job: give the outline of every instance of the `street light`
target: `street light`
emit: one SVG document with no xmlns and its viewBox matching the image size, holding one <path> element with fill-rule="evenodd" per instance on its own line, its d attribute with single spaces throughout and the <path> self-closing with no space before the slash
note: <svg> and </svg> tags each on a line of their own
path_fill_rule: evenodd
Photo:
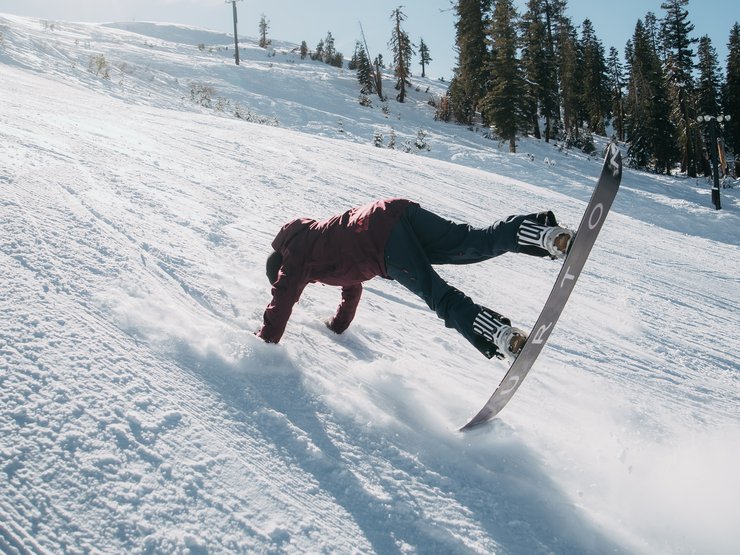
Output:
<svg viewBox="0 0 740 555">
<path fill-rule="evenodd" d="M 731 115 L 700 115 L 696 118 L 698 123 L 709 123 L 710 139 L 709 147 L 711 158 L 714 184 L 711 191 L 712 202 L 717 210 L 721 210 L 720 195 L 719 172 L 717 160 L 718 146 L 717 129 L 716 127 L 717 123 L 729 122 L 731 119 Z"/>
</svg>

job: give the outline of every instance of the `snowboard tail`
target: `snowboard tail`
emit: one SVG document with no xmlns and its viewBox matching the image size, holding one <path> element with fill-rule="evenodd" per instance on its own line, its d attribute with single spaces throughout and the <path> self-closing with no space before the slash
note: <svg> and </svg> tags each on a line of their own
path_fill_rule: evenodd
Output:
<svg viewBox="0 0 740 555">
<path fill-rule="evenodd" d="M 612 142 L 608 147 L 601 173 L 596 186 L 579 225 L 573 244 L 541 313 L 520 353 L 493 394 L 480 411 L 466 424 L 459 430 L 467 431 L 492 419 L 503 409 L 519 387 L 541 352 L 563 310 L 589 255 L 618 191 L 622 174 L 622 163 L 621 154 L 616 144 Z"/>
</svg>

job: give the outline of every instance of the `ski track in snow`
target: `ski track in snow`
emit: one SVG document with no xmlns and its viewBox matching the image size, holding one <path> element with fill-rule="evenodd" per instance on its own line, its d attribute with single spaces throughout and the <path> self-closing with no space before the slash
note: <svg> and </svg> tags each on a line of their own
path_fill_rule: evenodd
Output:
<svg viewBox="0 0 740 555">
<path fill-rule="evenodd" d="M 272 58 L 254 46 L 246 49 L 240 69 L 228 63 L 229 52 L 198 52 L 196 43 L 228 44 L 230 38 L 195 29 L 142 23 L 107 26 L 59 23 L 53 33 L 34 20 L 0 15 L 0 309 L 0 551 L 11 553 L 226 552 L 257 553 L 732 553 L 740 541 L 737 531 L 740 452 L 738 304 L 740 293 L 737 189 L 722 190 L 724 211 L 710 210 L 707 184 L 625 170 L 622 189 L 557 329 L 528 379 L 501 417 L 482 430 L 463 435 L 455 431 L 490 396 L 506 367 L 485 360 L 434 317 L 424 304 L 390 281 L 368 282 L 356 320 L 346 334 L 334 337 L 321 323 L 340 299 L 335 287 L 307 287 L 279 347 L 253 337 L 269 295 L 262 269 L 270 241 L 284 221 L 302 215 L 321 218 L 374 198 L 405 195 L 451 218 L 481 225 L 508 214 L 552 208 L 566 225 L 577 225 L 601 161 L 525 139 L 517 156 L 463 128 L 432 122 L 425 92 L 413 92 L 407 107 L 390 102 L 391 118 L 359 106 L 354 75 L 279 52 Z M 486 264 L 439 271 L 464 291 L 527 327 L 534 322 L 558 270 L 556 263 L 507 255 Z M 225 97 L 279 123 L 277 127 L 246 123 L 188 101 L 188 85 L 194 81 L 210 82 Z M 373 130 L 392 128 L 401 142 L 428 128 L 432 151 L 415 156 L 370 146 Z M 90 55 L 103 52 L 111 65 L 110 81 L 86 71 Z M 438 94 L 443 85 L 423 82 Z"/>
</svg>

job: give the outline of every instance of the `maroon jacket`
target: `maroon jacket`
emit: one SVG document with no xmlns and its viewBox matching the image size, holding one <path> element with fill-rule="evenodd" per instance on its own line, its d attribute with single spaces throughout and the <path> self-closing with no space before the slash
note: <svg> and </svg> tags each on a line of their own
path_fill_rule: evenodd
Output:
<svg viewBox="0 0 740 555">
<path fill-rule="evenodd" d="M 263 325 L 258 334 L 264 341 L 277 343 L 282 336 L 292 311 L 293 306 L 299 299 L 306 285 L 315 282 L 342 287 L 342 299 L 335 315 L 328 324 L 333 331 L 340 333 L 347 329 L 354 317 L 362 292 L 362 282 L 377 276 L 387 277 L 384 256 L 385 245 L 395 224 L 412 201 L 403 199 L 389 199 L 376 201 L 322 221 L 300 218 L 287 223 L 279 232 L 272 243 L 273 250 L 281 253 L 283 258 L 278 277 L 272 288 L 272 300 L 264 312 Z"/>
</svg>

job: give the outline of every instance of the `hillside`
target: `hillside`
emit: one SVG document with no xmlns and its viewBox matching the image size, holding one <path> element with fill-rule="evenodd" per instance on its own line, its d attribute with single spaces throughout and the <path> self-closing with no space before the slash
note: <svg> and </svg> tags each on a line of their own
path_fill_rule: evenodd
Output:
<svg viewBox="0 0 740 555">
<path fill-rule="evenodd" d="M 622 189 L 568 307 L 528 380 L 498 419 L 473 434 L 455 431 L 484 403 L 507 369 L 504 364 L 485 360 L 404 289 L 380 278 L 368 283 L 355 322 L 343 336 L 335 336 L 321 324 L 339 303 L 338 289 L 308 286 L 279 346 L 254 338 L 270 295 L 263 264 L 274 234 L 284 222 L 297 216 L 324 217 L 375 198 L 406 196 L 451 219 L 482 225 L 511 214 L 551 208 L 566 225 L 578 223 L 601 160 L 526 138 L 515 156 L 479 132 L 433 121 L 429 95 L 443 93 L 443 84 L 418 79 L 408 104 L 360 106 L 354 73 L 301 59 L 286 42 L 268 52 L 245 42 L 240 67 L 233 65 L 228 37 L 182 26 L 146 23 L 96 25 L 56 22 L 53 30 L 37 20 L 0 14 L 0 467 L 0 551 L 11 553 L 734 553 L 740 539 L 736 524 L 740 518 L 740 340 L 737 334 L 740 292 L 739 189 L 723 189 L 723 211 L 712 210 L 707 182 L 625 171 Z M 509 255 L 476 266 L 440 268 L 440 273 L 476 300 L 509 316 L 521 327 L 532 326 L 559 268 L 558 263 Z M 392 128 L 399 147 L 424 130 L 430 150 L 375 148 L 372 137 L 379 131 L 387 146 Z"/>
</svg>

